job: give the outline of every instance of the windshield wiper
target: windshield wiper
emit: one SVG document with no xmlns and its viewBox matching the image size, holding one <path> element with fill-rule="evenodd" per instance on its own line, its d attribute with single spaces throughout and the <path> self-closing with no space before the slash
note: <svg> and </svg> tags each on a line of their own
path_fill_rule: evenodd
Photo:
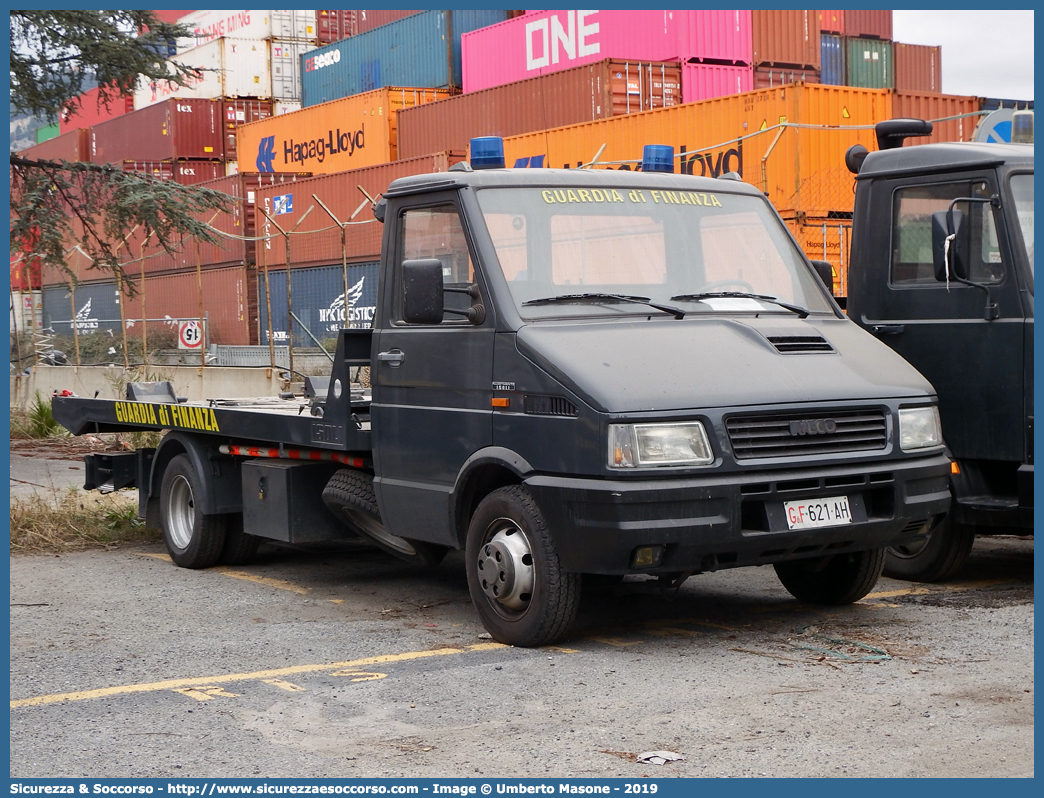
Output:
<svg viewBox="0 0 1044 798">
<path fill-rule="evenodd" d="M 591 301 L 606 301 L 627 302 L 647 305 L 653 308 L 672 315 L 677 319 L 683 319 L 686 312 L 682 309 L 653 302 L 648 297 L 625 295 L 610 293 L 602 293 L 592 292 L 588 293 L 561 295 L 526 301 L 522 303 L 524 306 L 557 304 L 562 303 L 579 303 Z"/>
<path fill-rule="evenodd" d="M 772 296 L 743 292 L 726 291 L 724 292 L 710 292 L 678 295 L 670 297 L 672 301 L 697 301 L 709 298 L 746 298 L 767 301 L 798 314 L 803 319 L 810 315 L 810 311 L 802 307 L 784 302 Z"/>
</svg>

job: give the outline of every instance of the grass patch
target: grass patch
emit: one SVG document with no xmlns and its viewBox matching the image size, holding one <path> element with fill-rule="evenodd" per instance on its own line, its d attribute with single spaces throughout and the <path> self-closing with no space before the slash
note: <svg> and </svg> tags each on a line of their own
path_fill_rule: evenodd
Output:
<svg viewBox="0 0 1044 798">
<path fill-rule="evenodd" d="M 12 553 L 56 552 L 77 551 L 92 548 L 111 548 L 120 544 L 162 541 L 162 532 L 145 526 L 136 516 L 137 503 L 125 495 L 88 493 L 76 489 L 50 497 L 39 496 L 12 497 L 10 511 L 10 543 Z"/>
<path fill-rule="evenodd" d="M 24 410 L 12 408 L 10 419 L 10 438 L 25 439 L 37 439 L 60 436 L 67 436 L 68 432 L 54 419 L 49 399 L 42 396 L 38 391 L 29 407 Z"/>
</svg>

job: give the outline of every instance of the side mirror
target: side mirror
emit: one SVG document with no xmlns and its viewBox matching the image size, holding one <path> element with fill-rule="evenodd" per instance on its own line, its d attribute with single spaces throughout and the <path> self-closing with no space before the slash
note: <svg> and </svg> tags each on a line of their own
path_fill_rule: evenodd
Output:
<svg viewBox="0 0 1044 798">
<path fill-rule="evenodd" d="M 932 214 L 932 252 L 935 277 L 937 281 L 946 281 L 947 277 L 945 241 L 951 234 L 955 236 L 949 247 L 950 269 L 950 278 L 967 279 L 967 271 L 962 252 L 962 247 L 958 246 L 964 218 L 964 212 L 954 209 L 952 213 L 954 229 L 950 231 L 947 211 L 937 211 Z"/>
<path fill-rule="evenodd" d="M 816 273 L 831 295 L 834 293 L 833 286 L 833 269 L 829 262 L 822 260 L 812 260 L 811 263 Z"/>
<path fill-rule="evenodd" d="M 404 306 L 403 311 L 404 322 L 417 324 L 440 324 L 443 319 L 443 294 L 444 290 L 442 264 L 439 260 L 430 258 L 404 261 L 402 265 Z"/>
</svg>

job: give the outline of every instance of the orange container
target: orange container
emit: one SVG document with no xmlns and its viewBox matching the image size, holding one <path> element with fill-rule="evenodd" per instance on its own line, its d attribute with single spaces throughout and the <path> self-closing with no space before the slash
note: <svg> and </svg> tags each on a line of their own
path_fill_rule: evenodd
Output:
<svg viewBox="0 0 1044 798">
<path fill-rule="evenodd" d="M 895 91 L 893 95 L 893 115 L 898 118 L 917 118 L 934 122 L 932 136 L 909 139 L 906 146 L 930 143 L 971 141 L 977 124 L 981 116 L 961 116 L 967 114 L 976 114 L 979 110 L 978 98 L 969 96 L 947 95 L 925 92 Z M 946 121 L 935 121 L 949 117 L 963 117 Z"/>
<path fill-rule="evenodd" d="M 238 129 L 238 149 L 241 171 L 294 172 L 308 171 L 314 174 L 328 174 L 390 162 L 397 159 L 397 133 L 396 112 L 400 109 L 449 97 L 449 91 L 423 88 L 385 88 L 308 107 L 301 110 L 242 125 Z"/>
<path fill-rule="evenodd" d="M 857 143 L 876 150 L 873 124 L 892 117 L 892 94 L 884 90 L 797 83 L 789 86 L 763 90 L 512 137 L 505 139 L 506 163 L 513 164 L 524 158 L 547 167 L 575 167 L 591 161 L 604 143 L 600 163 L 612 162 L 611 168 L 635 169 L 646 143 L 673 145 L 680 171 L 714 177 L 729 171 L 739 172 L 745 181 L 760 188 L 783 215 L 825 216 L 853 210 L 853 176 L 843 164 L 846 148 Z M 816 127 L 780 127 L 781 123 Z"/>
<path fill-rule="evenodd" d="M 356 222 L 347 227 L 345 241 L 347 261 L 352 264 L 380 259 L 383 227 L 374 217 L 360 186 L 373 198 L 386 191 L 393 180 L 406 176 L 447 171 L 451 165 L 464 159 L 464 152 L 443 152 L 381 165 L 299 180 L 291 185 L 265 187 L 257 190 L 255 199 L 257 236 L 272 236 L 257 245 L 256 263 L 260 271 L 266 266 L 282 268 L 286 262 L 286 241 L 276 226 L 286 231 L 297 228 L 290 240 L 291 246 L 290 259 L 292 268 L 342 264 L 341 231 L 315 198 L 319 199 L 341 222 Z"/>
</svg>

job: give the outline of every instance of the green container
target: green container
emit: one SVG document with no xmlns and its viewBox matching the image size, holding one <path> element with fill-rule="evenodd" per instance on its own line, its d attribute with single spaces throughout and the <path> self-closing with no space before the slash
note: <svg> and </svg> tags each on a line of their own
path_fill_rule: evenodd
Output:
<svg viewBox="0 0 1044 798">
<path fill-rule="evenodd" d="M 894 58 L 892 42 L 873 39 L 855 38 L 848 38 L 846 43 L 847 57 L 848 86 L 876 89 L 894 88 Z"/>
<path fill-rule="evenodd" d="M 55 123 L 36 129 L 36 142 L 39 144 L 51 139 L 56 138 L 59 134 L 59 123 Z"/>
</svg>

